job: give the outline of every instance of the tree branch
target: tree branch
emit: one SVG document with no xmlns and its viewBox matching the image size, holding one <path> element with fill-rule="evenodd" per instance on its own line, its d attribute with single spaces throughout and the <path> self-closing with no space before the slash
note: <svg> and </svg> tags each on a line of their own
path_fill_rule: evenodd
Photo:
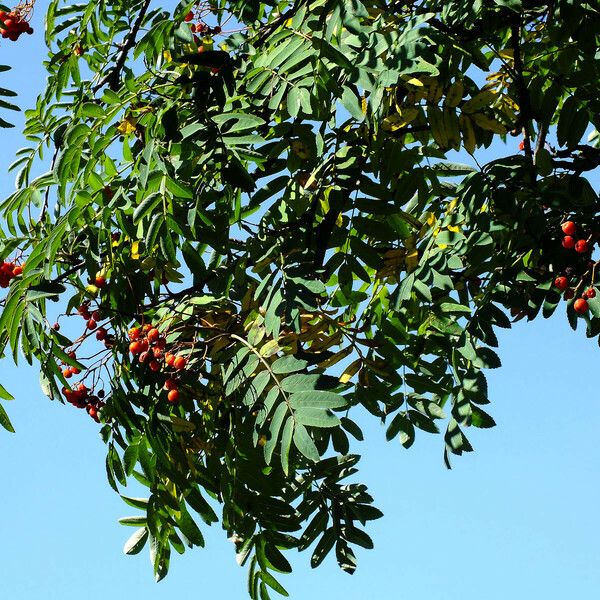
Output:
<svg viewBox="0 0 600 600">
<path fill-rule="evenodd" d="M 519 115 L 518 122 L 521 126 L 524 139 L 524 147 L 525 153 L 532 162 L 533 160 L 533 154 L 528 126 L 532 118 L 530 100 L 523 74 L 523 65 L 520 46 L 521 30 L 521 26 L 520 15 L 515 15 L 512 21 L 511 28 L 511 44 L 513 52 L 514 64 L 514 82 L 517 90 L 519 101 Z"/>
<path fill-rule="evenodd" d="M 100 80 L 91 90 L 95 93 L 108 83 L 111 90 L 117 90 L 121 72 L 125 64 L 129 51 L 132 49 L 136 42 L 137 35 L 140 29 L 152 0 L 145 0 L 140 12 L 129 33 L 122 45 L 121 49 L 118 55 L 114 66 L 107 75 Z"/>
</svg>

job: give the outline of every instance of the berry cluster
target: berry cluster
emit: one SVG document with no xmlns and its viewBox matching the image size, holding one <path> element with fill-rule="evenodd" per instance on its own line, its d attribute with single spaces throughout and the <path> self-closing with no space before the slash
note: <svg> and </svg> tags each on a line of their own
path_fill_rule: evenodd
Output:
<svg viewBox="0 0 600 600">
<path fill-rule="evenodd" d="M 159 372 L 164 368 L 160 361 L 162 361 L 167 369 L 172 369 L 177 372 L 185 371 L 187 364 L 187 359 L 183 356 L 174 354 L 173 352 L 165 351 L 167 343 L 165 338 L 156 327 L 151 324 L 145 324 L 141 327 L 134 327 L 129 330 L 129 340 L 130 338 L 129 350 L 132 355 L 138 358 L 140 364 L 146 364 L 152 372 Z M 179 392 L 178 385 L 175 379 L 169 377 L 165 384 L 165 388 L 168 392 L 167 398 L 170 404 L 176 404 L 179 400 Z"/>
<path fill-rule="evenodd" d="M 212 27 L 200 20 L 196 23 L 191 23 L 196 17 L 193 11 L 190 11 L 185 17 L 184 19 L 186 23 L 190 23 L 190 28 L 192 33 L 196 33 L 206 35 L 219 35 L 223 29 L 219 26 Z"/>
<path fill-rule="evenodd" d="M 100 399 L 105 396 L 103 390 L 99 391 L 97 395 L 93 395 L 91 390 L 83 383 L 80 383 L 72 389 L 64 387 L 62 391 L 66 400 L 74 406 L 81 409 L 85 408 L 90 417 L 98 423 L 100 422 L 99 414 L 97 413 L 103 408 L 104 402 Z"/>
<path fill-rule="evenodd" d="M 568 250 L 574 249 L 576 253 L 583 257 L 585 262 L 585 255 L 591 255 L 593 247 L 589 240 L 584 238 L 576 239 L 576 234 L 578 230 L 577 226 L 574 221 L 569 220 L 562 223 L 561 227 L 563 238 L 561 243 L 563 247 Z M 563 273 L 555 278 L 554 285 L 559 291 L 564 292 L 564 299 L 571 300 L 575 295 L 576 291 L 582 284 L 581 278 L 576 276 L 577 269 L 573 266 L 569 266 L 564 269 Z M 573 308 L 575 312 L 582 315 L 587 313 L 589 309 L 588 299 L 595 297 L 596 293 L 592 279 L 592 286 L 588 287 L 573 303 Z M 594 265 L 590 261 L 587 266 Z M 575 282 L 575 290 L 571 287 Z"/>
<path fill-rule="evenodd" d="M 33 30 L 27 21 L 22 18 L 22 16 L 15 12 L 6 13 L 5 11 L 0 11 L 0 24 L 1 34 L 3 38 L 7 38 L 12 41 L 17 41 L 22 33 L 33 34 Z"/>
<path fill-rule="evenodd" d="M 18 265 L 11 261 L 4 261 L 0 266 L 0 288 L 6 288 L 9 286 L 12 279 L 21 275 L 23 271 L 23 265 Z"/>
<path fill-rule="evenodd" d="M 88 300 L 78 307 L 78 313 L 86 322 L 86 329 L 90 331 L 95 331 L 95 336 L 98 341 L 103 341 L 106 347 L 112 347 L 114 340 L 114 336 L 108 333 L 108 331 L 103 327 L 97 327 L 103 317 L 101 311 L 98 309 L 90 311 L 90 304 Z M 96 278 L 96 286 L 98 283 L 98 278 Z"/>
<path fill-rule="evenodd" d="M 584 239 L 580 239 L 576 240 L 574 236 L 577 231 L 577 225 L 572 221 L 567 221 L 562 224 L 561 228 L 564 235 L 562 242 L 562 246 L 566 249 L 575 249 L 576 252 L 580 254 L 585 254 L 591 249 L 588 241 Z"/>
</svg>

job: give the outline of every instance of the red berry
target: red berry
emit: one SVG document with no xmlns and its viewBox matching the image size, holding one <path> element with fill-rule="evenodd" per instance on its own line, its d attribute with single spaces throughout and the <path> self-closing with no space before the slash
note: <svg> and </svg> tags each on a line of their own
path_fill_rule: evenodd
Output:
<svg viewBox="0 0 600 600">
<path fill-rule="evenodd" d="M 576 252 L 581 254 L 586 253 L 589 249 L 589 243 L 585 240 L 578 240 L 575 245 L 575 250 Z"/>
<path fill-rule="evenodd" d="M 148 341 L 152 343 L 153 342 L 154 342 L 159 338 L 160 334 L 158 330 L 159 329 L 153 328 L 151 329 L 150 329 L 147 335 Z"/>
<path fill-rule="evenodd" d="M 562 246 L 567 249 L 572 249 L 575 245 L 575 239 L 572 237 L 567 235 L 563 238 L 562 242 Z"/>
<path fill-rule="evenodd" d="M 149 364 L 151 371 L 156 372 L 160 370 L 160 363 L 156 360 L 151 360 Z"/>
<path fill-rule="evenodd" d="M 19 265 L 17 266 L 15 266 L 12 273 L 13 276 L 16 277 L 22 274 L 23 272 L 23 266 Z"/>
<path fill-rule="evenodd" d="M 134 341 L 139 339 L 140 335 L 141 335 L 141 331 L 139 327 L 135 327 L 130 329 L 128 333 L 129 335 L 130 340 Z"/>
<path fill-rule="evenodd" d="M 165 355 L 165 362 L 168 366 L 172 367 L 175 361 L 175 355 L 169 352 L 168 351 Z"/>
<path fill-rule="evenodd" d="M 217 26 L 213 28 L 213 33 L 216 34 L 220 34 L 222 30 L 220 26 Z"/>
<path fill-rule="evenodd" d="M 176 389 L 172 389 L 168 394 L 168 402 L 172 404 L 176 404 L 178 402 L 179 398 L 179 391 Z"/>
<path fill-rule="evenodd" d="M 193 20 L 194 16 L 193 12 L 190 11 L 184 18 L 185 22 L 189 22 Z"/>
<path fill-rule="evenodd" d="M 158 347 L 154 347 L 152 350 L 153 356 L 156 358 L 162 358 L 163 354 L 163 351 Z"/>
<path fill-rule="evenodd" d="M 100 288 L 104 288 L 105 287 L 107 282 L 105 277 L 98 274 L 95 278 L 95 283 L 96 287 Z"/>
<path fill-rule="evenodd" d="M 584 293 L 584 295 L 587 299 L 593 298 L 596 296 L 596 292 L 595 288 L 591 287 Z"/>
<path fill-rule="evenodd" d="M 572 221 L 566 221 L 566 222 L 562 224 L 561 228 L 564 234 L 567 235 L 571 236 L 575 233 L 577 229 L 576 224 Z"/>
<path fill-rule="evenodd" d="M 564 296 L 563 296 L 565 300 L 569 300 L 573 298 L 574 297 L 574 293 L 573 290 L 569 289 L 565 291 Z"/>
<path fill-rule="evenodd" d="M 142 328 L 142 332 L 145 334 L 147 334 L 150 329 L 152 329 L 152 325 L 150 324 L 144 324 Z"/>
<path fill-rule="evenodd" d="M 564 291 L 568 286 L 568 280 L 567 278 L 563 276 L 559 276 L 554 280 L 554 284 L 559 290 Z"/>
<path fill-rule="evenodd" d="M 70 368 L 67 368 L 63 370 L 63 376 L 66 378 L 70 378 L 72 375 L 73 374 Z"/>
<path fill-rule="evenodd" d="M 177 382 L 173 379 L 170 378 L 166 380 L 164 385 L 165 389 L 169 390 L 169 391 L 177 389 L 178 386 Z"/>
<path fill-rule="evenodd" d="M 134 355 L 139 355 L 142 351 L 142 346 L 140 342 L 138 341 L 134 341 L 130 343 L 129 348 L 130 352 Z"/>
<path fill-rule="evenodd" d="M 187 361 L 184 357 L 180 356 L 179 356 L 175 358 L 173 365 L 176 370 L 181 370 L 185 369 L 187 365 Z"/>
<path fill-rule="evenodd" d="M 57 323 L 54 323 L 52 327 L 55 331 L 59 331 L 60 329 L 60 325 L 57 321 Z"/>
<path fill-rule="evenodd" d="M 107 338 L 107 333 L 106 329 L 102 328 L 100 328 L 96 333 L 96 339 L 100 341 L 102 341 Z"/>
<path fill-rule="evenodd" d="M 96 329 L 97 325 L 97 323 L 95 319 L 91 318 L 87 321 L 87 327 L 89 330 L 93 330 Z"/>
<path fill-rule="evenodd" d="M 145 339 L 143 339 L 139 341 L 139 342 L 141 346 L 142 352 L 144 352 L 148 350 L 149 349 L 149 345 L 147 340 Z"/>
<path fill-rule="evenodd" d="M 145 351 L 141 353 L 139 357 L 140 362 L 144 363 L 147 362 L 147 361 L 149 357 L 150 356 L 148 352 Z"/>
<path fill-rule="evenodd" d="M 166 347 L 166 340 L 164 337 L 160 337 L 156 342 L 156 347 L 162 350 Z"/>
<path fill-rule="evenodd" d="M 587 313 L 589 309 L 589 305 L 586 299 L 584 298 L 579 298 L 574 302 L 573 307 L 576 313 L 581 314 Z"/>
</svg>

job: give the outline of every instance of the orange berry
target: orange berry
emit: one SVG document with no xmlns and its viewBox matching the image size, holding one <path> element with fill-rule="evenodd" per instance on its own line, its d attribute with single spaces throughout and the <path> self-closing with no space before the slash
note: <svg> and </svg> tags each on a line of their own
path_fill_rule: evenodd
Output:
<svg viewBox="0 0 600 600">
<path fill-rule="evenodd" d="M 576 313 L 580 314 L 584 314 L 588 312 L 589 308 L 589 304 L 585 298 L 579 298 L 574 302 L 573 307 Z"/>
<path fill-rule="evenodd" d="M 176 404 L 178 402 L 180 393 L 177 389 L 172 389 L 168 394 L 168 402 L 172 404 Z"/>
<path fill-rule="evenodd" d="M 187 364 L 187 360 L 183 356 L 179 356 L 175 358 L 173 365 L 176 370 L 183 370 L 186 368 Z"/>
<path fill-rule="evenodd" d="M 142 351 L 142 346 L 140 342 L 138 341 L 134 341 L 130 343 L 129 348 L 130 352 L 134 355 L 139 355 Z"/>
<path fill-rule="evenodd" d="M 130 329 L 128 333 L 129 335 L 130 340 L 134 341 L 139 339 L 140 335 L 141 335 L 141 331 L 139 327 L 135 327 Z"/>
</svg>

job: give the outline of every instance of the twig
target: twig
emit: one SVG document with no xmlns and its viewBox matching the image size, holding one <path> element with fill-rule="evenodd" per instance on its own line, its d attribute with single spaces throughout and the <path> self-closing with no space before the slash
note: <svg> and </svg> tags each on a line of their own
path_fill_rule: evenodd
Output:
<svg viewBox="0 0 600 600">
<path fill-rule="evenodd" d="M 531 145 L 531 141 L 528 129 L 528 125 L 531 119 L 531 109 L 529 96 L 523 74 L 523 65 L 520 46 L 521 28 L 520 15 L 515 15 L 511 27 L 511 43 L 513 51 L 514 65 L 514 82 L 517 89 L 519 100 L 519 123 L 521 126 L 524 138 L 524 147 L 525 153 L 532 162 L 533 160 L 533 153 Z"/>
<path fill-rule="evenodd" d="M 115 90 L 118 86 L 121 72 L 124 66 L 129 52 L 136 42 L 136 38 L 152 0 L 145 0 L 140 12 L 131 29 L 129 34 L 123 43 L 119 54 L 118 55 L 114 66 L 107 75 L 100 80 L 92 89 L 95 94 L 100 89 L 109 82 L 110 89 Z"/>
</svg>

